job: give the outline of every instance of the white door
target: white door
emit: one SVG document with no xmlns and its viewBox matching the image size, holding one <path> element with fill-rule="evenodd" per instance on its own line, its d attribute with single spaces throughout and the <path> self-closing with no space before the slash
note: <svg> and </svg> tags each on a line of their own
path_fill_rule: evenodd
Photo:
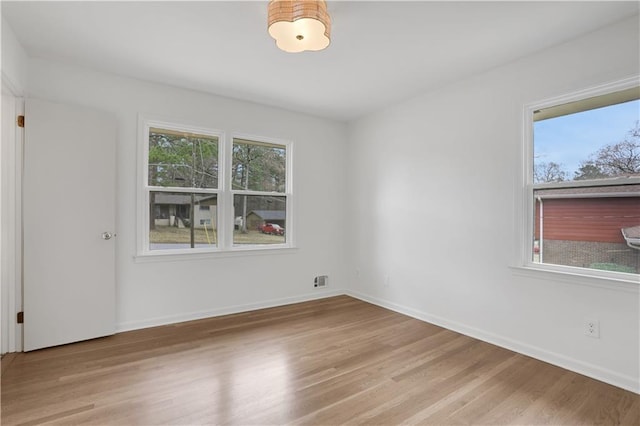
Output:
<svg viewBox="0 0 640 426">
<path fill-rule="evenodd" d="M 108 236 L 115 232 L 115 151 L 116 127 L 114 119 L 103 112 L 28 98 L 25 105 L 25 132 L 23 193 L 24 261 L 24 350 L 27 351 L 109 335 L 115 333 L 115 241 Z"/>
</svg>

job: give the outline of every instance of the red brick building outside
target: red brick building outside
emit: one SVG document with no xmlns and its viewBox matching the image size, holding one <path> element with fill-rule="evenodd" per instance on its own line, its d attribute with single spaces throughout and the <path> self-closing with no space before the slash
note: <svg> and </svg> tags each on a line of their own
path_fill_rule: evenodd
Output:
<svg viewBox="0 0 640 426">
<path fill-rule="evenodd" d="M 591 187 L 586 186 L 540 189 L 534 191 L 536 213 L 534 226 L 537 245 L 541 262 L 546 263 L 581 267 L 640 273 L 640 246 L 635 246 L 631 235 L 640 224 L 640 184 Z M 626 239 L 622 229 L 627 229 Z"/>
</svg>

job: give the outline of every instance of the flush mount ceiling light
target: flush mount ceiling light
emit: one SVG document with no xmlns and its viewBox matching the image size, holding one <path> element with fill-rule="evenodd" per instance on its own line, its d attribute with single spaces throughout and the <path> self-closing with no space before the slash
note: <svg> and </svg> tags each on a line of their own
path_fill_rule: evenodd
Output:
<svg viewBox="0 0 640 426">
<path fill-rule="evenodd" d="M 330 18 L 327 12 L 326 2 L 322 0 L 317 1 L 311 0 L 270 0 L 268 7 L 268 32 L 276 41 L 278 48 L 287 52 L 317 51 L 326 48 L 330 42 L 330 33 L 331 27 Z"/>
</svg>

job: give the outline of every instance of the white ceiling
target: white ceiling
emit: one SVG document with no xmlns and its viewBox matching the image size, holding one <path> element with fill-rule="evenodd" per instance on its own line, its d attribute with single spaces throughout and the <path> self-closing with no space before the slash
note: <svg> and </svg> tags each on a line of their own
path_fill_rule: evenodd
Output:
<svg viewBox="0 0 640 426">
<path fill-rule="evenodd" d="M 281 107 L 339 120 L 347 121 L 413 95 L 503 64 L 541 49 L 557 44 L 638 13 L 639 2 L 400 2 L 328 1 L 328 8 L 333 24 L 331 45 L 325 51 L 290 54 L 278 50 L 266 31 L 267 1 L 203 2 L 17 2 L 2 0 L 2 14 L 30 56 L 46 58 L 118 74 Z"/>
</svg>

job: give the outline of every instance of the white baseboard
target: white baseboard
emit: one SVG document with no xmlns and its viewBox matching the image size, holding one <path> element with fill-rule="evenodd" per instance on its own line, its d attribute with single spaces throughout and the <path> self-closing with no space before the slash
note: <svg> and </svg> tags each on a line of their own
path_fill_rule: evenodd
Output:
<svg viewBox="0 0 640 426">
<path fill-rule="evenodd" d="M 425 312 L 364 294 L 356 291 L 347 290 L 346 294 L 353 297 L 382 307 L 453 331 L 523 354 L 560 367 L 595 379 L 635 393 L 640 394 L 640 384 L 637 378 L 625 375 L 572 358 L 537 347 L 476 328 L 440 317 L 429 314 Z"/>
<path fill-rule="evenodd" d="M 148 320 L 125 322 L 117 324 L 116 329 L 116 333 L 178 323 L 182 322 L 202 319 L 268 308 L 326 298 L 345 294 L 345 291 L 340 289 L 322 289 L 315 292 L 297 296 L 278 299 L 274 299 L 248 304 L 237 305 L 209 310 L 199 311 L 182 314 L 153 318 Z"/>
</svg>

